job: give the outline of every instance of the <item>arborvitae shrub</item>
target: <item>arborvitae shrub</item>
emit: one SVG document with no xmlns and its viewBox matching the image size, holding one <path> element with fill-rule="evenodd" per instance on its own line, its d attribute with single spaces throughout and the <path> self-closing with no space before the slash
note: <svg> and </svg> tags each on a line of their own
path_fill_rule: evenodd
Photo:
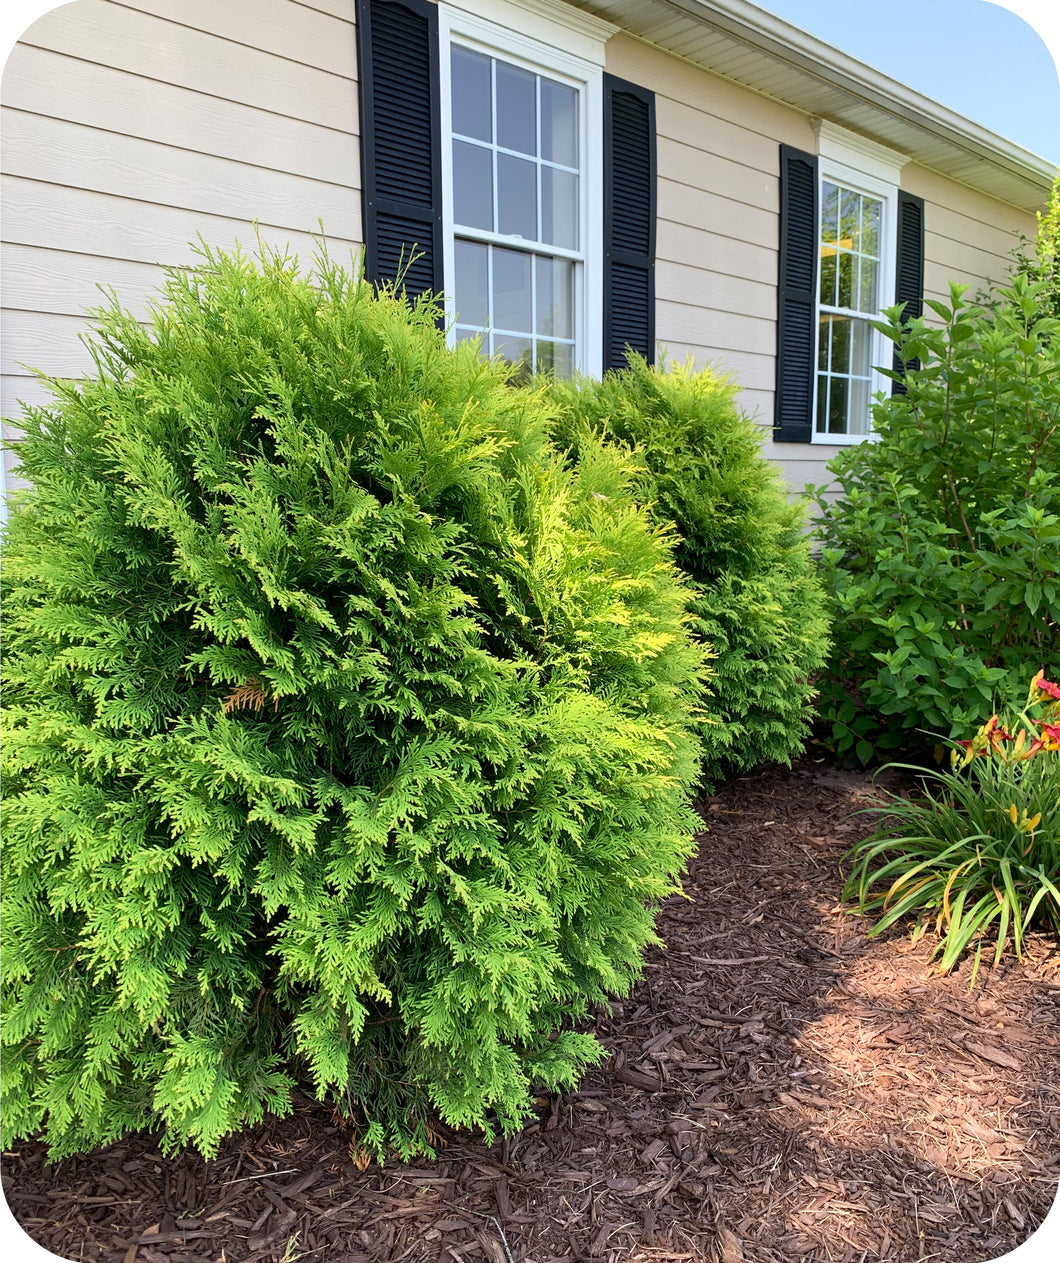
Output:
<svg viewBox="0 0 1060 1263">
<path fill-rule="evenodd" d="M 297 1081 L 361 1121 L 361 1143 L 378 1153 L 429 1151 L 432 1119 L 510 1129 L 528 1117 L 531 1085 L 568 1086 L 602 1050 L 571 1024 L 591 1006 L 629 987 L 653 933 L 653 906 L 671 891 L 697 824 L 686 802 L 700 763 L 694 713 L 702 693 L 703 655 L 687 630 L 687 593 L 666 539 L 625 491 L 630 473 L 616 453 L 590 446 L 574 471 L 549 446 L 543 394 L 514 388 L 469 345 L 446 349 L 434 308 L 380 295 L 323 259 L 311 284 L 287 260 L 205 253 L 201 269 L 171 276 L 146 328 L 115 308 L 102 314 L 94 342 L 98 376 L 80 386 L 54 382 L 55 403 L 29 412 L 20 461 L 35 490 L 11 519 L 6 555 L 3 1142 L 43 1129 L 54 1157 L 90 1148 L 134 1129 L 162 1126 L 169 1149 L 187 1142 L 210 1154 L 227 1132 L 286 1109 Z"/>
<path fill-rule="evenodd" d="M 889 309 L 884 329 L 907 361 L 921 361 L 905 375 L 906 391 L 874 407 L 875 441 L 847 447 L 829 465 L 843 494 L 820 499 L 823 567 L 834 607 L 835 649 L 822 687 L 821 715 L 830 723 L 836 751 L 867 761 L 902 749 L 921 760 L 935 743 L 974 731 L 1002 697 L 1020 694 L 1028 674 L 1060 665 L 1060 322 L 1045 314 L 1048 286 L 1017 275 L 989 313 L 964 301 L 965 286 L 951 284 L 950 303 L 927 302 L 938 322 L 902 322 L 900 308 Z"/>
<path fill-rule="evenodd" d="M 689 363 L 656 370 L 634 355 L 627 370 L 606 375 L 605 380 L 555 384 L 560 409 L 554 431 L 557 444 L 576 454 L 600 440 L 624 450 L 637 465 L 636 491 L 658 523 L 674 523 L 678 536 L 676 560 L 697 588 L 691 607 L 698 635 L 714 654 L 708 690 L 709 723 L 704 732 L 704 783 L 709 786 L 730 769 L 748 769 L 768 760 L 787 762 L 803 747 L 813 715 L 813 678 L 829 650 L 826 600 L 809 554 L 801 506 L 789 502 L 775 468 L 762 457 L 759 430 L 735 405 L 736 385 L 709 369 L 695 371 Z"/>
</svg>

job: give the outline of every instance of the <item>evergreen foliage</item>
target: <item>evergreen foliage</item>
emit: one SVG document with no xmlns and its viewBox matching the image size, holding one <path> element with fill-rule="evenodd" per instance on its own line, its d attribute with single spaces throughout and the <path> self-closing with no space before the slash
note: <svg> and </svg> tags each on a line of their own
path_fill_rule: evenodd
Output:
<svg viewBox="0 0 1060 1263">
<path fill-rule="evenodd" d="M 200 268 L 171 274 L 145 328 L 115 306 L 98 314 L 93 381 L 52 384 L 55 402 L 28 412 L 18 455 L 35 489 L 12 517 L 6 544 L 3 608 L 6 642 L 3 1144 L 42 1128 L 53 1158 L 92 1148 L 130 1130 L 162 1126 L 168 1150 L 189 1142 L 208 1155 L 229 1132 L 286 1109 L 296 1081 L 360 1120 L 361 1143 L 376 1154 L 430 1152 L 430 1119 L 511 1130 L 529 1116 L 532 1085 L 569 1086 L 602 1050 L 572 1023 L 591 1006 L 629 988 L 653 933 L 653 906 L 671 892 L 698 823 L 686 803 L 700 765 L 696 713 L 707 667 L 687 627 L 687 590 L 671 559 L 671 542 L 626 492 L 632 472 L 619 452 L 586 442 L 576 470 L 550 448 L 544 395 L 515 387 L 470 344 L 446 349 L 434 307 L 375 292 L 322 256 L 310 281 L 286 258 L 204 250 Z"/>
<path fill-rule="evenodd" d="M 631 354 L 628 369 L 597 381 L 583 380 L 553 386 L 560 405 L 555 431 L 557 444 L 578 455 L 601 439 L 623 450 L 637 465 L 636 491 L 658 523 L 674 523 L 679 537 L 675 557 L 697 589 L 691 608 L 699 636 L 713 654 L 702 777 L 708 787 L 731 769 L 746 770 L 768 760 L 787 762 L 802 749 L 813 715 L 813 677 L 828 653 L 826 599 L 809 554 L 801 505 L 790 503 L 774 467 L 761 455 L 759 429 L 736 408 L 734 383 L 709 369 L 696 372 L 689 363 L 656 371 L 640 357 Z"/>
</svg>

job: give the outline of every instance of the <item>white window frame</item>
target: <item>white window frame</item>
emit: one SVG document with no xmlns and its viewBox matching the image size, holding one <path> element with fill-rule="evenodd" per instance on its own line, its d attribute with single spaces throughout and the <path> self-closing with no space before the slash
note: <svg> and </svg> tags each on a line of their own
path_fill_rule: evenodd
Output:
<svg viewBox="0 0 1060 1263">
<path fill-rule="evenodd" d="M 575 268 L 574 366 L 577 371 L 595 377 L 602 376 L 603 350 L 603 86 L 604 42 L 615 27 L 550 0 L 466 0 L 475 10 L 461 8 L 460 1 L 439 4 L 443 217 L 443 267 L 446 319 L 450 344 L 455 341 L 452 281 L 455 269 L 455 235 L 453 211 L 451 45 L 455 43 L 571 85 L 579 91 L 579 151 L 581 156 L 580 259 Z M 523 239 L 483 233 L 481 239 L 528 249 Z M 548 246 L 531 247 L 536 254 L 549 256 Z M 556 248 L 555 257 L 570 257 L 570 251 Z"/>
<path fill-rule="evenodd" d="M 893 305 L 897 262 L 898 194 L 901 169 L 907 160 L 905 156 L 820 119 L 813 127 L 817 135 L 818 174 L 817 221 L 815 232 L 815 248 L 818 252 L 814 319 L 813 380 L 811 443 L 828 446 L 844 446 L 876 439 L 872 429 L 872 399 L 878 392 L 889 393 L 891 383 L 876 366 L 889 366 L 893 357 L 893 344 L 877 330 L 870 330 L 870 376 L 868 432 L 864 434 L 820 433 L 817 428 L 819 345 L 821 317 L 819 259 L 824 198 L 823 185 L 827 181 L 878 200 L 882 203 L 880 234 L 879 308 L 874 313 L 862 313 L 870 319 L 880 319 L 883 308 Z"/>
</svg>

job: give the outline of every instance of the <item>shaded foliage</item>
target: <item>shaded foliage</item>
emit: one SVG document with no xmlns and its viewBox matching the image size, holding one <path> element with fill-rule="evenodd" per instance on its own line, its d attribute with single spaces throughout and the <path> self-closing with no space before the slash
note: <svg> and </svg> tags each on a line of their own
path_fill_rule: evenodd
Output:
<svg viewBox="0 0 1060 1263">
<path fill-rule="evenodd" d="M 554 429 L 557 443 L 578 456 L 601 439 L 628 454 L 637 465 L 636 490 L 659 524 L 673 524 L 677 534 L 676 560 L 697 589 L 691 607 L 697 632 L 713 656 L 708 705 L 710 721 L 704 732 L 704 781 L 710 786 L 731 769 L 746 770 L 768 760 L 787 762 L 802 748 L 813 713 L 813 675 L 822 665 L 829 645 L 826 602 L 803 532 L 803 508 L 788 501 L 775 468 L 762 456 L 760 432 L 735 406 L 735 384 L 709 369 L 696 372 L 688 364 L 657 371 L 633 355 L 628 369 L 597 382 L 586 379 L 553 386 L 560 410 Z"/>
</svg>

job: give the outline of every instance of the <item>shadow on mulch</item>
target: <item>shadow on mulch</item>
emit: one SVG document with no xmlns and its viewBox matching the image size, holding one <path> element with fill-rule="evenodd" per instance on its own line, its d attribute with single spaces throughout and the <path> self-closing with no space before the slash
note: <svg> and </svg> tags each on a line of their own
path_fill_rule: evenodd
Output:
<svg viewBox="0 0 1060 1263">
<path fill-rule="evenodd" d="M 598 1017 L 597 1032 L 613 1056 L 572 1094 L 542 1102 L 541 1119 L 510 1140 L 487 1146 L 466 1135 L 451 1135 L 437 1162 L 355 1169 L 345 1137 L 322 1106 L 300 1100 L 293 1115 L 234 1137 L 210 1163 L 190 1152 L 165 1160 L 150 1137 L 136 1136 L 92 1154 L 48 1166 L 42 1144 L 26 1142 L 4 1155 L 4 1191 L 26 1233 L 61 1258 L 117 1263 L 398 1263 L 549 1263 L 589 1259 L 609 1263 L 898 1263 L 918 1259 L 957 1263 L 993 1259 L 1025 1240 L 1049 1211 L 1060 1177 L 1060 950 L 1043 936 L 1032 940 L 1025 965 L 984 972 L 969 993 L 969 966 L 944 979 L 929 971 L 926 943 L 912 949 L 904 932 L 868 939 L 865 924 L 838 909 L 837 860 L 867 825 L 853 813 L 873 796 L 870 778 L 804 762 L 735 779 L 701 808 L 708 827 L 684 882 L 689 899 L 673 897 L 662 908 L 657 928 L 665 946 L 648 952 L 643 979 L 632 995 Z"/>
</svg>

